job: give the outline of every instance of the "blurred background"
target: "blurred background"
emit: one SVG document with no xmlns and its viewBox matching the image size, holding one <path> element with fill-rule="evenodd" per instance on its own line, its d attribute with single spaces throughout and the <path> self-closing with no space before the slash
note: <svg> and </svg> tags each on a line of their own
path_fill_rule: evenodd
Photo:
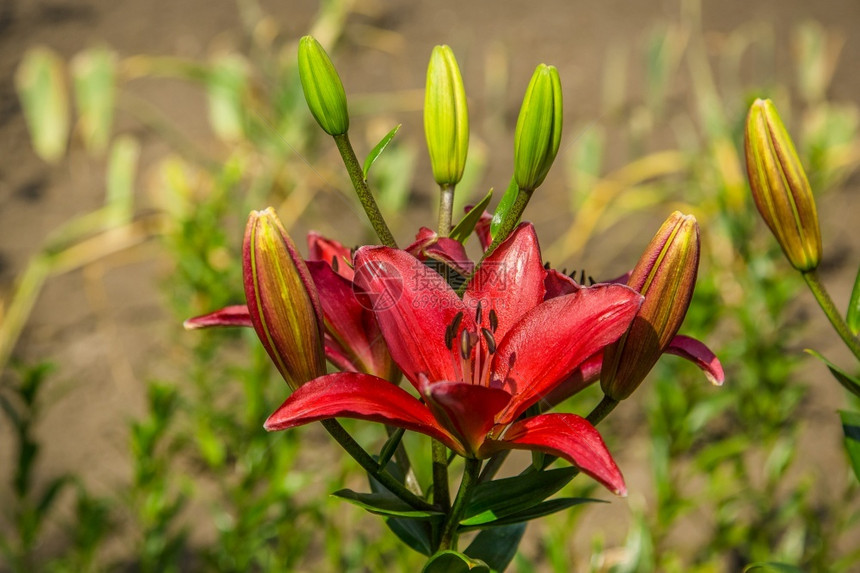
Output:
<svg viewBox="0 0 860 573">
<path fill-rule="evenodd" d="M 708 2 L 702 0 L 490 2 L 187 0 L 3 0 L 0 4 L 0 506 L 0 571 L 338 571 L 419 570 L 423 557 L 398 544 L 381 521 L 326 495 L 343 486 L 366 488 L 362 472 L 315 427 L 267 435 L 261 424 L 288 393 L 251 332 L 183 332 L 184 318 L 242 301 L 240 247 L 247 212 L 273 205 L 299 246 L 310 228 L 351 246 L 373 239 L 333 144 L 315 125 L 302 99 L 295 59 L 298 38 L 310 32 L 329 50 L 345 84 L 352 116 L 351 138 L 361 158 L 398 122 L 404 126 L 371 171 L 370 182 L 399 242 L 408 243 L 420 225 L 433 227 L 437 198 L 424 143 L 422 107 L 426 65 L 433 45 L 450 44 L 458 58 L 469 99 L 472 132 L 467 175 L 457 190 L 459 208 L 506 186 L 512 171 L 514 121 L 532 70 L 540 62 L 558 66 L 565 96 L 565 133 L 556 165 L 525 214 L 537 227 L 546 261 L 605 280 L 629 271 L 661 221 L 675 208 L 695 214 L 701 223 L 703 252 L 696 297 L 681 332 L 707 340 L 726 366 L 726 385 L 713 389 L 696 369 L 667 356 L 637 393 L 600 427 L 628 482 L 629 498 L 567 511 L 531 524 L 511 571 L 740 571 L 753 560 L 784 561 L 815 571 L 856 571 L 860 565 L 860 503 L 844 452 L 838 411 L 851 400 L 803 349 L 811 345 L 839 364 L 849 359 L 754 211 L 746 181 L 741 141 L 746 110 L 755 97 L 773 98 L 795 140 L 818 200 L 825 251 L 822 276 L 841 308 L 848 299 L 858 261 L 860 76 L 860 5 L 856 0 Z M 384 436 L 371 423 L 347 425 L 365 447 L 379 448 Z M 596 389 L 562 406 L 583 415 L 600 398 Z M 608 497 L 584 480 L 573 480 L 569 494 Z M 529 461 L 511 456 L 509 473 Z M 429 452 L 419 438 L 409 445 Z"/>
</svg>

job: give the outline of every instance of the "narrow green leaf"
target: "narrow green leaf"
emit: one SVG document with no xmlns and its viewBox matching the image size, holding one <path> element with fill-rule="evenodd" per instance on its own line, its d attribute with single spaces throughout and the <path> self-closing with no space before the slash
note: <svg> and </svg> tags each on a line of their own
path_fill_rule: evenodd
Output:
<svg viewBox="0 0 860 573">
<path fill-rule="evenodd" d="M 516 524 L 488 529 L 480 531 L 465 551 L 469 557 L 483 561 L 494 571 L 503 573 L 515 556 L 527 526 L 524 522 Z"/>
<path fill-rule="evenodd" d="M 54 504 L 58 496 L 65 488 L 73 483 L 72 477 L 68 475 L 64 475 L 53 479 L 45 489 L 37 505 L 37 510 L 39 515 L 43 516 L 49 512 Z"/>
<path fill-rule="evenodd" d="M 375 514 L 392 517 L 405 517 L 413 519 L 434 519 L 444 515 L 440 512 L 416 510 L 401 500 L 385 493 L 360 493 L 347 489 L 342 489 L 331 494 Z"/>
<path fill-rule="evenodd" d="M 748 565 L 744 570 L 744 573 L 750 573 L 754 572 L 761 573 L 804 573 L 804 570 L 792 565 L 773 562 L 759 562 Z"/>
<path fill-rule="evenodd" d="M 858 272 L 855 281 L 848 307 L 846 317 L 846 321 L 850 331 L 855 337 L 860 335 L 860 268 L 858 268 Z"/>
<path fill-rule="evenodd" d="M 449 550 L 435 554 L 427 563 L 422 570 L 422 573 L 491 573 L 490 568 L 484 563 L 478 560 L 472 559 L 466 555 L 453 551 Z"/>
<path fill-rule="evenodd" d="M 474 524 L 487 522 L 522 511 L 539 503 L 557 492 L 579 472 L 575 468 L 566 467 L 540 472 L 534 472 L 518 476 L 483 483 L 476 487 L 472 497 L 464 513 L 465 523 Z"/>
<path fill-rule="evenodd" d="M 508 187 L 502 197 L 495 211 L 492 219 L 490 228 L 491 236 L 494 237 L 514 203 L 519 192 L 516 180 L 512 177 Z"/>
<path fill-rule="evenodd" d="M 845 435 L 845 446 L 856 478 L 860 483 L 860 412 L 839 411 L 843 426 L 843 431 Z"/>
<path fill-rule="evenodd" d="M 602 500 L 590 498 L 558 498 L 537 504 L 523 511 L 493 520 L 487 520 L 487 514 L 481 514 L 472 518 L 461 521 L 459 531 L 464 531 L 509 525 L 527 521 L 555 513 L 574 506 L 589 503 L 608 503 Z"/>
<path fill-rule="evenodd" d="M 79 118 L 78 128 L 86 149 L 92 153 L 102 153 L 106 148 L 110 137 L 115 105 L 117 56 L 114 52 L 105 48 L 93 48 L 78 53 L 71 62 L 71 69 L 77 110 Z"/>
<path fill-rule="evenodd" d="M 816 351 L 811 349 L 805 349 L 806 352 L 814 356 L 826 364 L 834 378 L 847 390 L 856 396 L 860 397 L 860 379 L 854 376 L 850 375 L 827 359 L 822 355 Z"/>
<path fill-rule="evenodd" d="M 465 244 L 490 201 L 493 193 L 492 187 L 483 198 L 465 215 L 449 233 L 449 237 Z"/>
<path fill-rule="evenodd" d="M 366 181 L 368 177 L 369 170 L 373 164 L 378 158 L 393 139 L 400 128 L 401 128 L 402 124 L 398 124 L 381 139 L 368 155 L 363 166 L 363 176 Z"/>
<path fill-rule="evenodd" d="M 224 141 L 229 142 L 240 140 L 244 134 L 246 108 L 244 95 L 247 87 L 247 65 L 244 59 L 235 54 L 229 54 L 220 57 L 213 62 L 211 72 L 207 78 L 207 92 L 209 107 L 209 122 L 216 135 Z"/>
<path fill-rule="evenodd" d="M 429 556 L 433 553 L 432 538 L 432 525 L 427 521 L 404 518 L 392 518 L 385 519 L 386 524 L 391 531 L 402 541 L 408 546 L 421 554 Z"/>
<path fill-rule="evenodd" d="M 115 222 L 124 222 L 129 221 L 133 213 L 134 193 L 134 187 L 140 150 L 140 146 L 136 139 L 129 136 L 121 136 L 116 139 L 111 149 L 106 178 L 106 205 L 111 211 L 111 216 L 115 218 Z"/>
<path fill-rule="evenodd" d="M 29 129 L 33 147 L 36 153 L 43 159 L 50 162 L 57 162 L 65 154 L 68 138 L 70 119 L 68 92 L 63 61 L 55 52 L 43 47 L 38 47 L 27 51 L 15 74 L 15 84 Z"/>
</svg>

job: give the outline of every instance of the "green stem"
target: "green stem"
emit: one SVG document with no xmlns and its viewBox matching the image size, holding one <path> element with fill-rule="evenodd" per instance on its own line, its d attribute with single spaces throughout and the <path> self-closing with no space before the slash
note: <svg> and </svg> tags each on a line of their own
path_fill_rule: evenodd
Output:
<svg viewBox="0 0 860 573">
<path fill-rule="evenodd" d="M 369 220 L 382 244 L 389 247 L 397 248 L 397 244 L 382 215 L 364 178 L 364 174 L 349 140 L 348 134 L 332 136 L 337 146 L 356 192 Z"/>
<path fill-rule="evenodd" d="M 451 231 L 453 214 L 453 202 L 455 186 L 451 184 L 440 185 L 440 197 L 438 227 L 438 233 L 440 236 L 447 237 Z"/>
<path fill-rule="evenodd" d="M 504 450 L 493 455 L 486 463 L 478 479 L 478 483 L 483 483 L 492 480 L 512 450 Z"/>
<path fill-rule="evenodd" d="M 380 469 L 377 463 L 349 434 L 336 419 L 327 419 L 320 422 L 329 433 L 353 458 L 361 467 L 399 498 L 414 508 L 420 510 L 435 510 L 436 508 L 410 491 L 386 471 Z"/>
<path fill-rule="evenodd" d="M 442 533 L 438 550 L 440 551 L 450 549 L 456 550 L 457 536 L 457 527 L 474 490 L 481 467 L 481 461 L 477 459 L 466 458 L 464 472 L 458 492 L 453 505 L 447 517 Z"/>
<path fill-rule="evenodd" d="M 502 224 L 495 236 L 480 260 L 476 265 L 472 273 L 457 291 L 458 295 L 462 296 L 466 289 L 471 279 L 477 272 L 484 260 L 490 256 L 495 250 L 515 229 L 531 197 L 532 192 L 520 188 L 514 202 L 504 219 Z"/>
<path fill-rule="evenodd" d="M 448 479 L 447 449 L 444 444 L 434 439 L 432 442 L 432 467 L 434 496 L 433 500 L 436 505 L 443 508 L 446 512 L 450 507 L 450 497 Z"/>
<path fill-rule="evenodd" d="M 836 331 L 853 354 L 860 360 L 860 340 L 852 334 L 846 323 L 833 302 L 828 292 L 821 281 L 816 270 L 801 273 L 802 274 L 819 305 L 822 309 Z"/>
</svg>

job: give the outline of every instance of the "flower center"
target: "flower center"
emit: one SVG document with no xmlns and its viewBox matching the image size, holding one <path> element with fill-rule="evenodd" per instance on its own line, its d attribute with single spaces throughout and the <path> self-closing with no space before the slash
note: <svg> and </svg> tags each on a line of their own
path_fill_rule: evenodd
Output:
<svg viewBox="0 0 860 573">
<path fill-rule="evenodd" d="M 489 329 L 483 323 L 483 304 L 479 300 L 475 312 L 475 330 L 470 330 L 462 326 L 463 311 L 459 312 L 446 329 L 445 338 L 445 344 L 451 354 L 455 372 L 458 372 L 462 381 L 490 387 L 490 364 L 497 347 L 494 334 L 498 326 L 498 316 L 493 308 L 487 314 Z"/>
</svg>

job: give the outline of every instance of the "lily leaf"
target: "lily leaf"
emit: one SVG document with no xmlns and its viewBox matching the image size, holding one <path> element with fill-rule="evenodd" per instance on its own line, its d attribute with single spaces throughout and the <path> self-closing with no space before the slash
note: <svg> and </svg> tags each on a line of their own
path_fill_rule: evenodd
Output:
<svg viewBox="0 0 860 573">
<path fill-rule="evenodd" d="M 559 498 L 540 503 L 523 511 L 513 514 L 491 521 L 485 521 L 486 515 L 481 515 L 465 520 L 460 523 L 459 531 L 462 532 L 475 529 L 479 529 L 509 525 L 524 522 L 551 514 L 578 505 L 595 502 L 606 503 L 605 501 L 591 498 Z"/>
<path fill-rule="evenodd" d="M 536 505 L 557 492 L 579 472 L 576 468 L 566 467 L 540 472 L 534 472 L 514 477 L 496 480 L 480 484 L 475 489 L 472 497 L 464 513 L 465 523 L 473 524 L 489 522 L 524 510 Z"/>
<path fill-rule="evenodd" d="M 806 352 L 814 356 L 826 364 L 834 377 L 843 387 L 856 396 L 860 397 L 860 379 L 850 375 L 827 359 L 822 355 L 816 351 L 811 349 L 805 349 Z"/>
<path fill-rule="evenodd" d="M 117 57 L 114 52 L 104 48 L 94 48 L 78 53 L 71 62 L 74 89 L 79 119 L 80 134 L 88 151 L 100 154 L 106 147 L 110 137 L 114 111 L 116 84 L 116 73 Z"/>
<path fill-rule="evenodd" d="M 494 239 L 506 216 L 513 205 L 519 192 L 519 189 L 515 179 L 512 177 L 509 185 L 496 208 L 491 222 L 490 231 L 491 235 Z"/>
<path fill-rule="evenodd" d="M 859 267 L 857 275 L 850 299 L 846 316 L 846 322 L 850 331 L 854 336 L 858 336 L 860 333 L 860 269 Z"/>
<path fill-rule="evenodd" d="M 478 560 L 472 559 L 466 555 L 455 551 L 448 550 L 436 554 L 429 560 L 422 570 L 423 573 L 491 573 L 491 569 L 483 562 Z"/>
<path fill-rule="evenodd" d="M 492 198 L 493 190 L 492 187 L 488 192 L 457 224 L 449 233 L 449 237 L 458 241 L 464 244 L 473 231 L 478 221 Z"/>
<path fill-rule="evenodd" d="M 129 221 L 133 215 L 134 185 L 140 152 L 140 146 L 136 139 L 124 135 L 117 138 L 112 146 L 107 169 L 106 190 L 106 203 L 111 211 L 111 215 L 117 223 L 124 223 Z"/>
<path fill-rule="evenodd" d="M 843 426 L 843 431 L 845 435 L 845 446 L 849 456 L 855 476 L 860 483 L 860 412 L 839 411 Z"/>
<path fill-rule="evenodd" d="M 770 562 L 759 562 L 748 565 L 743 571 L 743 573 L 805 573 L 802 569 L 792 565 L 782 563 Z"/>
<path fill-rule="evenodd" d="M 403 124 L 398 124 L 381 139 L 379 143 L 371 150 L 364 163 L 363 168 L 363 176 L 365 180 L 367 180 L 369 169 L 382 153 L 392 140 L 402 125 Z"/>
<path fill-rule="evenodd" d="M 514 558 L 526 529 L 525 522 L 511 525 L 484 530 L 479 533 L 464 552 L 473 559 L 478 559 L 490 566 L 493 571 L 503 572 Z"/>
<path fill-rule="evenodd" d="M 386 493 L 360 493 L 347 489 L 343 489 L 333 493 L 332 495 L 341 498 L 370 512 L 375 514 L 392 517 L 404 517 L 414 519 L 433 519 L 442 516 L 441 512 L 418 510 L 413 508 L 404 502 Z"/>
</svg>

